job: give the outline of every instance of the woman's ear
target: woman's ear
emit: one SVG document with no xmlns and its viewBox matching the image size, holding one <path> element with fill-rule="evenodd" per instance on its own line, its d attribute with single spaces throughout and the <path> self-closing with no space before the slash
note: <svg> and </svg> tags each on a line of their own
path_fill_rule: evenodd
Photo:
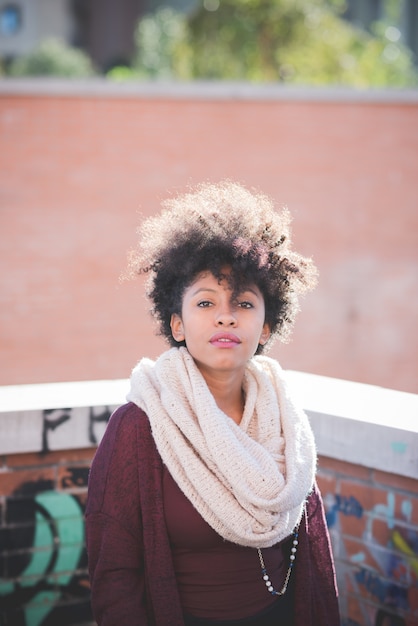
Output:
<svg viewBox="0 0 418 626">
<path fill-rule="evenodd" d="M 184 333 L 183 324 L 181 317 L 177 313 L 173 313 L 171 316 L 170 324 L 172 335 L 175 341 L 179 342 L 184 341 L 185 337 Z"/>
<path fill-rule="evenodd" d="M 259 344 L 264 346 L 270 337 L 270 329 L 269 324 L 265 323 L 262 330 L 259 340 Z"/>
</svg>

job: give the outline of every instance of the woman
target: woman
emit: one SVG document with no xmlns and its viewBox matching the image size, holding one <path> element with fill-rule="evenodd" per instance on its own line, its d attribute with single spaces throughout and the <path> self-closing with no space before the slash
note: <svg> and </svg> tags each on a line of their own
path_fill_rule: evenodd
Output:
<svg viewBox="0 0 418 626">
<path fill-rule="evenodd" d="M 312 262 L 290 250 L 288 211 L 276 212 L 269 198 L 227 181 L 217 185 L 204 184 L 182 196 L 167 201 L 161 214 L 143 222 L 138 250 L 132 255 L 130 267 L 133 273 L 149 272 L 148 294 L 161 333 L 172 346 L 155 361 L 143 358 L 133 370 L 128 402 L 113 414 L 92 464 L 86 513 L 86 526 L 93 613 L 99 625 L 158 626 L 338 626 L 339 620 L 335 574 L 321 498 L 315 483 L 316 455 L 313 435 L 306 417 L 289 395 L 284 374 L 277 362 L 262 354 L 275 338 L 287 340 L 298 308 L 298 297 L 316 284 L 316 271 Z"/>
</svg>

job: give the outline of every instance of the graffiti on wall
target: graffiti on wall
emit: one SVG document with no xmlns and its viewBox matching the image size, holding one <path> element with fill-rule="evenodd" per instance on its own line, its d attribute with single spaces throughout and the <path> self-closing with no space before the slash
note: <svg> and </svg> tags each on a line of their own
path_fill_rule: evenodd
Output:
<svg viewBox="0 0 418 626">
<path fill-rule="evenodd" d="M 53 450 L 93 447 L 100 442 L 112 412 L 117 407 L 106 405 L 108 406 L 91 406 L 67 408 L 55 408 L 6 413 L 2 414 L 0 422 L 0 454 L 12 454 L 30 452 L 38 452 L 45 454 Z"/>
<path fill-rule="evenodd" d="M 67 408 L 62 409 L 50 409 L 42 411 L 42 444 L 41 453 L 46 455 L 50 450 L 50 437 L 53 432 L 59 429 L 66 423 L 74 419 L 75 409 Z M 96 431 L 96 425 L 100 424 L 105 426 L 109 421 L 111 414 L 111 410 L 107 407 L 89 407 L 88 412 L 88 418 L 86 421 L 86 426 L 84 432 L 86 439 L 89 445 L 97 445 L 100 437 Z"/>
<path fill-rule="evenodd" d="M 15 626 L 53 626 L 87 622 L 91 620 L 84 532 L 83 505 L 75 495 L 54 490 L 51 481 L 26 482 L 5 499 L 5 524 L 0 533 L 0 623 L 11 624 Z M 65 479 L 67 486 L 87 484 L 88 468 L 73 468 Z"/>
<path fill-rule="evenodd" d="M 405 626 L 412 619 L 418 618 L 418 607 L 415 600 L 418 588 L 418 534 L 411 523 L 412 505 L 411 500 L 406 497 L 402 498 L 400 504 L 401 515 L 397 518 L 395 514 L 396 493 L 387 492 L 387 502 L 375 505 L 368 511 L 356 497 L 337 494 L 329 494 L 324 498 L 326 506 L 327 522 L 332 534 L 334 529 L 340 537 L 339 563 L 340 587 L 345 590 L 348 582 L 358 600 L 357 610 L 362 615 L 353 619 L 349 617 L 343 622 L 343 626 Z M 343 517 L 351 517 L 363 522 L 363 530 L 359 541 L 349 540 L 344 536 L 341 522 Z M 385 531 L 376 534 L 375 528 L 382 530 L 382 524 Z M 342 611 L 347 615 L 348 609 Z"/>
</svg>

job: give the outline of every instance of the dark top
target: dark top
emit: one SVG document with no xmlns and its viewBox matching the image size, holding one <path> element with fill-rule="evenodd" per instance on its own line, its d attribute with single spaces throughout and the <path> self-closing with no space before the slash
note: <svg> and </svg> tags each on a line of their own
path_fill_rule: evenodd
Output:
<svg viewBox="0 0 418 626">
<path fill-rule="evenodd" d="M 216 619 L 237 619 L 257 614 L 273 604 L 277 598 L 268 592 L 262 576 L 260 562 L 256 549 L 238 545 L 225 540 L 208 525 L 177 485 L 165 466 L 163 472 L 163 495 L 165 518 L 173 559 L 174 568 L 182 607 L 185 612 L 194 616 Z M 284 558 L 283 545 L 279 544 L 271 548 L 262 549 L 262 555 L 269 575 L 275 589 L 282 589 L 289 565 L 290 545 Z"/>
<path fill-rule="evenodd" d="M 113 414 L 92 463 L 86 509 L 86 536 L 89 564 L 93 614 L 99 626 L 184 626 L 184 619 L 174 570 L 169 538 L 165 521 L 163 493 L 163 465 L 155 446 L 147 416 L 133 402 L 121 407 Z M 319 492 L 316 487 L 307 499 L 307 515 L 300 527 L 297 560 L 292 575 L 294 591 L 294 626 L 340 626 L 334 568 L 322 502 Z"/>
</svg>

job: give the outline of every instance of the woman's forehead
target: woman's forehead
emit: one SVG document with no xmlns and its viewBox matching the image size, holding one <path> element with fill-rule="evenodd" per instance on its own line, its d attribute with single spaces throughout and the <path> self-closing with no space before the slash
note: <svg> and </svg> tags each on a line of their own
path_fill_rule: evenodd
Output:
<svg viewBox="0 0 418 626">
<path fill-rule="evenodd" d="M 215 275 L 212 271 L 208 269 L 200 272 L 196 275 L 186 289 L 193 287 L 200 287 L 204 288 L 206 285 L 211 288 L 221 287 L 223 289 L 240 293 L 247 291 L 253 292 L 257 296 L 261 295 L 261 292 L 256 283 L 251 280 L 245 280 L 245 276 L 236 276 L 230 267 L 225 267 L 220 270 L 219 274 Z"/>
</svg>

